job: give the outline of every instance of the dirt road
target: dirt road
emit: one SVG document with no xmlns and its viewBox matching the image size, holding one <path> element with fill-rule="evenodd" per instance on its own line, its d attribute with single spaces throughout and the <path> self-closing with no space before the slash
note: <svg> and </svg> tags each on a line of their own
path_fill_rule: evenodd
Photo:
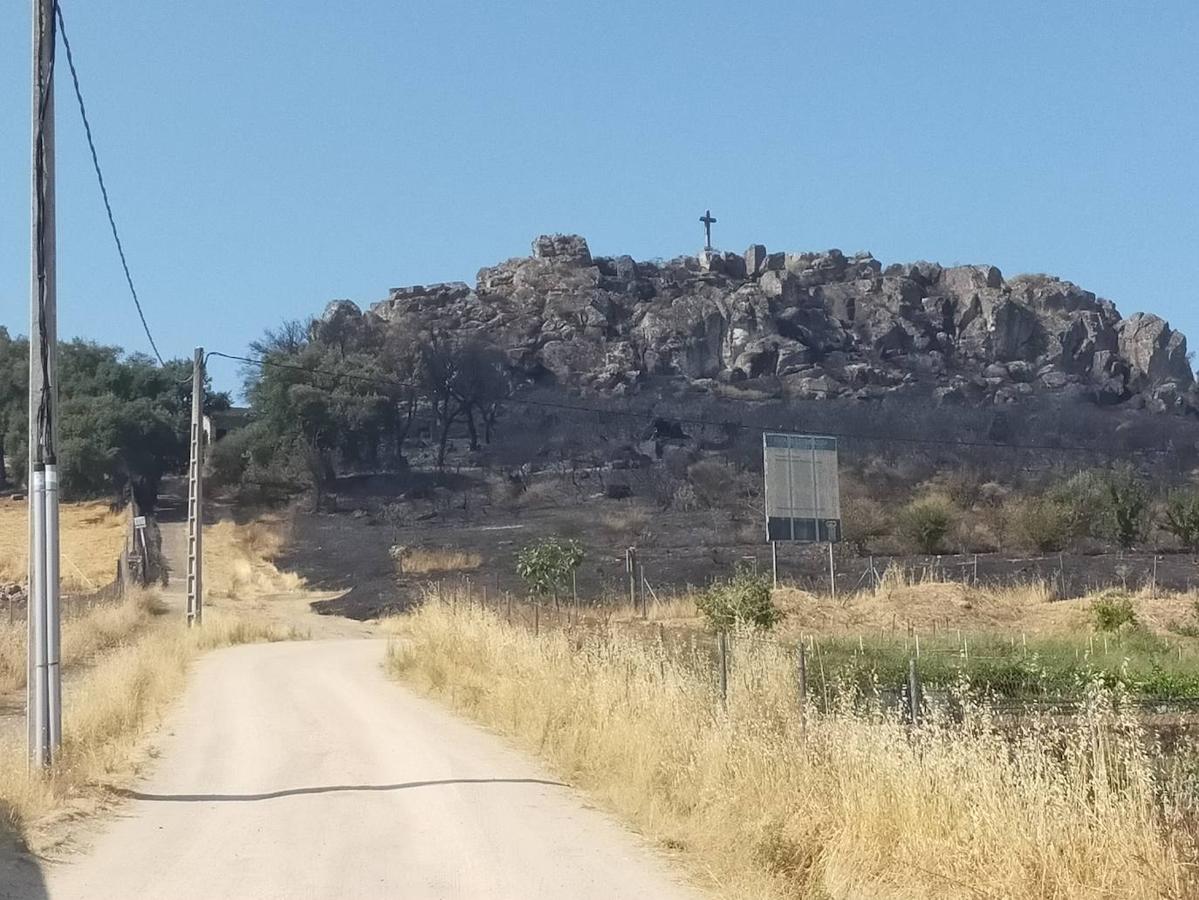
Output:
<svg viewBox="0 0 1199 900">
<path fill-rule="evenodd" d="M 142 784 L 94 838 L 91 849 L 68 861 L 43 864 L 13 896 L 63 898 L 373 898 L 695 898 L 665 861 L 504 742 L 387 680 L 380 665 L 386 645 L 380 640 L 334 640 L 243 646 L 212 653 L 198 664 L 186 696 L 168 724 L 155 774 Z"/>
</svg>

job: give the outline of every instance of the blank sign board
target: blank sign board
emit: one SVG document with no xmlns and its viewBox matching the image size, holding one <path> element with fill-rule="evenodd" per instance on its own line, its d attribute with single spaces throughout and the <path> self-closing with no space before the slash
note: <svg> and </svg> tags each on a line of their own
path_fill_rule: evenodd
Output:
<svg viewBox="0 0 1199 900">
<path fill-rule="evenodd" d="M 814 435 L 765 433 L 763 437 L 767 534 L 768 541 L 832 542 L 841 540 L 841 517 L 839 497 L 837 440 L 833 437 Z"/>
</svg>

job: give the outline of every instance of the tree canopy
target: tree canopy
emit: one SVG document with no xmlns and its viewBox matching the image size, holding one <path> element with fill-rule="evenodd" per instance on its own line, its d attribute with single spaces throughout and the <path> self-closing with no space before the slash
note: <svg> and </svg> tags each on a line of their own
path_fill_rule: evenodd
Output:
<svg viewBox="0 0 1199 900">
<path fill-rule="evenodd" d="M 141 510 L 154 511 L 162 476 L 185 468 L 189 444 L 192 360 L 172 360 L 160 367 L 148 355 L 124 353 L 120 348 L 76 339 L 58 344 L 59 410 L 57 453 L 61 487 L 66 497 L 124 496 L 131 493 Z M 0 329 L 0 485 L 23 483 L 26 473 L 28 403 L 28 340 L 11 337 L 5 328 Z M 206 413 L 229 408 L 228 396 L 206 391 Z"/>
<path fill-rule="evenodd" d="M 501 353 L 476 339 L 432 330 L 415 317 L 367 327 L 356 318 L 335 316 L 323 321 L 286 322 L 276 330 L 269 330 L 250 347 L 261 364 L 246 366 L 244 390 L 254 412 L 255 423 L 246 433 L 225 441 L 214 450 L 213 465 L 221 481 L 270 486 L 304 472 L 319 504 L 323 489 L 340 469 L 384 470 L 405 467 L 414 427 L 428 433 L 435 441 L 437 464 L 443 464 L 452 427 L 465 428 L 472 450 L 489 440 L 502 402 L 510 394 L 510 383 Z"/>
</svg>

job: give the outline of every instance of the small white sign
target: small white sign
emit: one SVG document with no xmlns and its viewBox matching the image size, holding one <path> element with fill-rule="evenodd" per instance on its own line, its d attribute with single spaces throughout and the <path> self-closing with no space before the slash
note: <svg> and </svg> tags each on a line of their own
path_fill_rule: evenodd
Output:
<svg viewBox="0 0 1199 900">
<path fill-rule="evenodd" d="M 136 516 L 133 520 L 134 527 L 140 529 L 146 527 L 147 521 L 146 516 Z"/>
</svg>

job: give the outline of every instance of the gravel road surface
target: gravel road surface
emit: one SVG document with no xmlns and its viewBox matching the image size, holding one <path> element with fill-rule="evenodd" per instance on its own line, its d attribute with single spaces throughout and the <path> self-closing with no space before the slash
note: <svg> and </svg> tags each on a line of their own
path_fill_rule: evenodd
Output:
<svg viewBox="0 0 1199 900">
<path fill-rule="evenodd" d="M 385 642 L 360 638 L 241 646 L 212 653 L 199 662 L 183 700 L 169 720 L 154 774 L 137 786 L 81 854 L 61 862 L 45 863 L 21 885 L 9 884 L 10 896 L 72 898 L 373 898 L 696 898 L 670 863 L 500 739 L 387 679 L 381 668 Z"/>
</svg>

